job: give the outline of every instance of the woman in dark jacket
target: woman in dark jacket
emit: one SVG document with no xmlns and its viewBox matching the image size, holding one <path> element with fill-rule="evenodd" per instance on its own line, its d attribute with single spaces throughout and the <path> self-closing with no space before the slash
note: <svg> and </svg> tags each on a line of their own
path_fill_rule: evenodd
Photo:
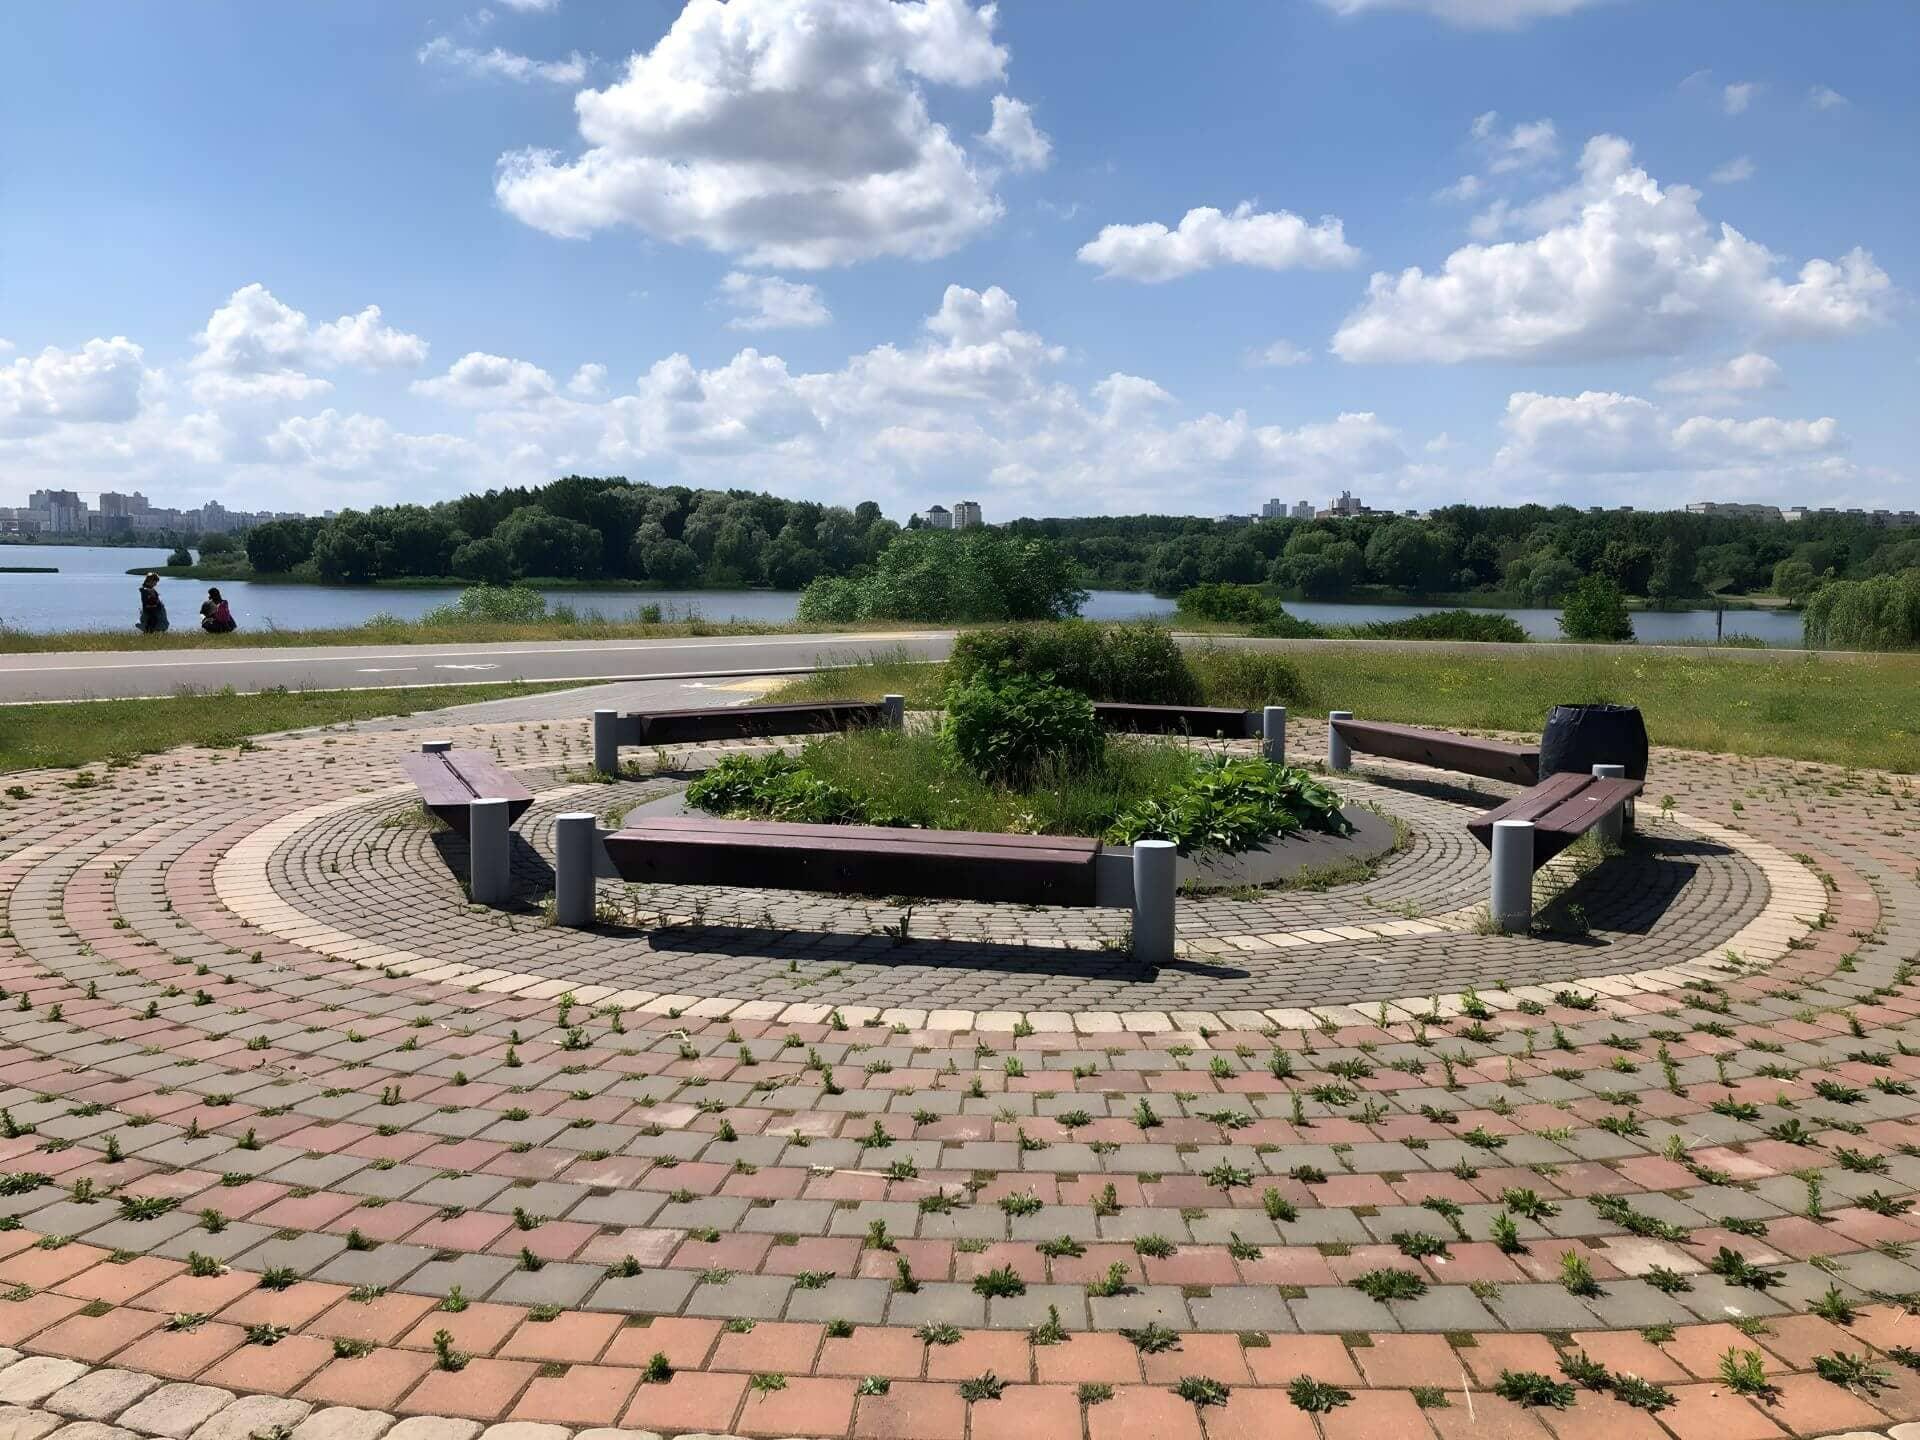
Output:
<svg viewBox="0 0 1920 1440">
<path fill-rule="evenodd" d="M 209 587 L 208 598 L 200 608 L 203 631 L 216 634 L 231 633 L 237 628 L 237 623 L 233 617 L 228 603 L 222 597 L 217 587 Z"/>
<path fill-rule="evenodd" d="M 157 573 L 149 572 L 142 583 L 139 600 L 140 606 L 136 627 L 143 633 L 166 632 L 169 628 L 169 622 L 165 606 L 159 595 L 159 577 Z"/>
</svg>

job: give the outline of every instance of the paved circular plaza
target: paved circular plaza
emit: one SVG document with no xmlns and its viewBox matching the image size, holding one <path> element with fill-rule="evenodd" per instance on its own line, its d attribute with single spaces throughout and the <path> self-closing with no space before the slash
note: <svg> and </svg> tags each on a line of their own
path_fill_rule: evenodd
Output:
<svg viewBox="0 0 1920 1440">
<path fill-rule="evenodd" d="M 1290 1437 L 1712 1437 L 1887 1433 L 1920 1416 L 1919 1104 L 1920 803 L 1904 778 L 1659 750 L 1627 853 L 1548 867 L 1532 936 L 1482 933 L 1488 863 L 1464 823 L 1505 791 L 1390 763 L 1336 779 L 1344 800 L 1392 817 L 1400 844 L 1381 864 L 1326 886 L 1182 898 L 1176 961 L 1153 969 L 1127 955 L 1125 912 L 927 904 L 863 902 L 785 892 L 602 885 L 600 926 L 572 932 L 547 923 L 553 816 L 667 804 L 701 751 L 617 785 L 586 784 L 588 697 L 552 697 L 547 719 L 428 718 L 15 778 L 0 808 L 0 1407 L 6 1437 L 353 1440 L 560 1440 L 571 1430 L 932 1440 Z M 464 842 L 425 823 L 397 763 L 426 734 L 493 751 L 538 797 L 516 828 L 513 904 L 493 911 L 466 904 Z M 1294 745 L 1318 754 L 1324 732 L 1296 724 Z"/>
</svg>

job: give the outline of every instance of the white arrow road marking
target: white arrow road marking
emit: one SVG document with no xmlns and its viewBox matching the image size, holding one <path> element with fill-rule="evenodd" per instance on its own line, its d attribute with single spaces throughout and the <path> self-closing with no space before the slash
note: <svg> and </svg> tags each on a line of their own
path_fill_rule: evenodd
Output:
<svg viewBox="0 0 1920 1440">
<path fill-rule="evenodd" d="M 500 667 L 495 664 L 437 664 L 433 668 L 443 670 L 470 671 L 490 671 Z"/>
</svg>

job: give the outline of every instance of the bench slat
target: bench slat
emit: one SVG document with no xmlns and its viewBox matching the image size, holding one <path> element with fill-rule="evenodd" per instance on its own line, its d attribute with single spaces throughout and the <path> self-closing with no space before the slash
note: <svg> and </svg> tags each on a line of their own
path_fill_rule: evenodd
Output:
<svg viewBox="0 0 1920 1440">
<path fill-rule="evenodd" d="M 1449 732 L 1391 723 L 1342 719 L 1331 723 L 1352 750 L 1517 784 L 1532 785 L 1538 781 L 1538 748 L 1482 739 Z"/>
<path fill-rule="evenodd" d="M 845 894 L 910 894 L 929 898 L 1087 906 L 1095 903 L 1095 863 L 1101 848 L 1098 841 L 1081 840 L 1070 849 L 1055 844 L 1010 846 L 1005 841 L 1055 840 L 1075 837 L 1022 837 L 861 827 L 774 826 L 761 822 L 713 822 L 701 828 L 674 827 L 650 821 L 606 837 L 606 850 L 620 876 L 632 882 L 767 887 Z M 828 836 L 792 831 L 840 831 Z"/>
<path fill-rule="evenodd" d="M 1472 819 L 1467 827 L 1476 840 L 1491 851 L 1493 827 L 1497 821 L 1511 819 L 1534 821 L 1534 856 L 1536 868 L 1562 851 L 1611 811 L 1641 793 L 1644 786 L 1640 780 L 1604 779 L 1575 772 L 1564 772 L 1552 776 L 1526 793 Z"/>
<path fill-rule="evenodd" d="M 635 714 L 623 717 L 636 738 L 629 743 L 646 744 L 690 743 L 705 740 L 796 734 L 828 733 L 856 727 L 883 724 L 884 708 L 875 702 L 822 702 L 818 703 L 720 707 Z"/>
<path fill-rule="evenodd" d="M 508 801 L 509 825 L 515 821 L 533 804 L 533 793 L 484 752 L 473 750 L 451 750 L 402 756 L 402 767 L 421 792 L 422 804 L 438 818 L 463 835 L 469 833 L 469 803 L 476 798 L 496 798 Z"/>
</svg>

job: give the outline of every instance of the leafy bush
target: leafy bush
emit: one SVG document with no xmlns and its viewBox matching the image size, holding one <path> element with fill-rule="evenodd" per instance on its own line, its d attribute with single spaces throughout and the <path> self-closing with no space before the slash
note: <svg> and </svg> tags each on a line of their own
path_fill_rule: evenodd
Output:
<svg viewBox="0 0 1920 1440">
<path fill-rule="evenodd" d="M 1341 835 L 1352 829 L 1340 811 L 1338 797 L 1303 770 L 1255 758 L 1220 757 L 1200 764 L 1190 780 L 1163 798 L 1142 800 L 1120 814 L 1106 835 L 1115 844 L 1143 839 L 1174 840 L 1182 853 L 1236 853 L 1305 828 Z"/>
<path fill-rule="evenodd" d="M 1296 665 L 1284 655 L 1237 646 L 1216 646 L 1187 652 L 1186 661 L 1197 676 L 1204 701 L 1207 705 L 1256 709 L 1268 705 L 1303 706 L 1312 696 Z"/>
<path fill-rule="evenodd" d="M 1920 646 L 1920 567 L 1858 581 L 1831 581 L 1821 586 L 1805 604 L 1805 640 L 1808 647 L 1867 650 L 1905 649 Z"/>
<path fill-rule="evenodd" d="M 1562 631 L 1569 640 L 1608 643 L 1634 640 L 1633 625 L 1619 587 L 1610 579 L 1602 575 L 1592 574 L 1583 579 L 1566 597 L 1559 623 Z"/>
<path fill-rule="evenodd" d="M 1390 638 L 1515 643 L 1526 643 L 1530 638 L 1524 628 L 1511 617 L 1497 612 L 1458 609 L 1426 613 L 1396 620 L 1368 622 L 1361 630 L 1367 638 Z"/>
<path fill-rule="evenodd" d="M 724 815 L 741 814 L 799 823 L 892 823 L 884 817 L 876 818 L 862 801 L 844 789 L 813 776 L 800 759 L 781 751 L 762 756 L 742 755 L 726 756 L 687 787 L 687 801 L 703 810 Z"/>
<path fill-rule="evenodd" d="M 962 761 L 983 779 L 1017 786 L 1030 782 L 1045 769 L 1073 775 L 1090 769 L 1104 757 L 1105 737 L 1088 698 L 1078 691 L 1002 673 L 978 673 L 967 682 L 949 687 L 942 734 Z"/>
<path fill-rule="evenodd" d="M 801 621 L 845 623 L 864 620 L 890 620 L 941 623 L 1046 620 L 1075 616 L 1086 597 L 1077 566 L 1062 548 L 1050 540 L 980 527 L 956 533 L 918 529 L 899 533 L 878 556 L 870 572 L 856 579 L 814 580 L 802 594 L 797 615 Z"/>
<path fill-rule="evenodd" d="M 464 588 L 454 602 L 435 607 L 422 616 L 422 623 L 432 625 L 484 622 L 514 624 L 536 623 L 548 618 L 545 598 L 537 591 L 525 586 L 476 585 Z"/>
<path fill-rule="evenodd" d="M 965 685 L 983 673 L 1043 681 L 1077 691 L 1093 700 L 1159 704 L 1195 704 L 1201 699 L 1200 685 L 1181 650 L 1165 628 L 1145 621 L 1106 627 L 1077 619 L 1047 624 L 1011 625 L 963 633 L 955 642 L 945 673 L 950 683 Z"/>
<path fill-rule="evenodd" d="M 1274 598 L 1257 586 L 1210 582 L 1181 592 L 1177 604 L 1180 617 L 1194 621 L 1247 625 L 1253 634 L 1265 637 L 1312 638 L 1325 634 L 1322 628 L 1292 615 Z"/>
</svg>

